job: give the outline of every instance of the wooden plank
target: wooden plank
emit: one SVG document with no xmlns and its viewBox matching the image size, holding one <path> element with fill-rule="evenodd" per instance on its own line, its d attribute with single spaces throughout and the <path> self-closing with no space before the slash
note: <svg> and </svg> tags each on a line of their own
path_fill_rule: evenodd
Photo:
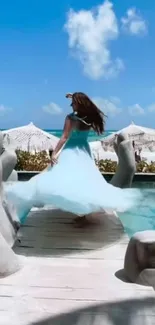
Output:
<svg viewBox="0 0 155 325">
<path fill-rule="evenodd" d="M 48 286 L 29 286 L 23 285 L 16 286 L 2 285 L 0 289 L 0 301 L 5 297 L 9 298 L 14 297 L 16 298 L 29 296 L 34 299 L 44 299 L 59 300 L 94 301 L 94 302 L 99 301 L 108 301 L 109 297 L 113 297 L 113 300 L 117 299 L 128 298 L 132 298 L 134 294 L 140 297 L 148 296 L 148 290 L 142 286 L 143 287 L 139 290 L 138 285 L 136 292 L 134 286 L 135 285 L 121 286 L 118 293 L 117 290 L 116 284 L 110 287 L 107 283 L 99 287 L 95 288 L 94 287 L 84 288 L 73 287 L 69 287 L 65 285 L 62 287 L 57 287 L 53 285 L 53 287 Z M 149 296 L 154 296 L 153 290 L 150 290 Z"/>
<path fill-rule="evenodd" d="M 131 289 L 137 291 L 142 291 L 153 292 L 152 288 L 148 288 L 130 283 L 126 283 L 118 279 L 115 275 L 116 270 L 119 270 L 122 266 L 122 262 L 118 261 L 100 261 L 94 261 L 80 260 L 80 264 L 78 260 L 67 260 L 55 259 L 52 261 L 44 262 L 42 258 L 41 262 L 34 259 L 31 263 L 26 265 L 21 271 L 7 278 L 1 279 L 1 285 L 16 286 L 40 287 L 49 288 L 47 287 L 56 288 L 66 288 L 87 289 L 93 289 L 95 294 L 96 290 L 109 287 L 115 288 L 116 292 L 118 287 L 119 289 L 118 295 L 123 290 L 127 290 Z"/>
<path fill-rule="evenodd" d="M 32 248 L 34 247 L 35 248 L 49 249 L 53 248 L 58 249 L 65 249 L 69 248 L 75 250 L 73 249 L 88 250 L 92 250 L 99 249 L 104 246 L 104 245 L 102 242 L 98 241 L 91 242 L 78 239 L 77 240 L 73 239 L 74 240 L 67 238 L 58 238 L 57 242 L 54 238 L 49 238 L 49 239 L 45 237 L 45 240 L 44 238 L 39 240 L 39 238 L 33 241 L 26 240 L 22 240 L 20 247 L 24 246 Z M 110 245 L 115 241 L 114 238 L 109 238 L 105 244 L 105 246 L 106 248 L 106 245 Z"/>
</svg>

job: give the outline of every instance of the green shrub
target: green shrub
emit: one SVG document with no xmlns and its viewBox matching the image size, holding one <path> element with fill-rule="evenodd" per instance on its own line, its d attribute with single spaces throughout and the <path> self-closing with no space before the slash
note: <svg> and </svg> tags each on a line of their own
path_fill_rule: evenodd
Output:
<svg viewBox="0 0 155 325">
<path fill-rule="evenodd" d="M 117 163 L 116 161 L 108 160 L 110 159 L 106 159 L 104 160 L 102 159 L 98 161 L 95 160 L 96 164 L 101 172 L 101 173 L 108 172 L 115 172 L 117 167 Z"/>
<path fill-rule="evenodd" d="M 50 161 L 48 154 L 44 151 L 33 154 L 25 151 L 18 150 L 17 152 L 16 150 L 17 157 L 17 161 L 16 170 L 33 171 L 41 171 L 45 169 L 49 163 Z"/>
<path fill-rule="evenodd" d="M 147 163 L 146 161 L 142 161 L 138 163 L 137 166 L 137 172 L 150 173 L 155 173 L 155 162 Z"/>
<path fill-rule="evenodd" d="M 105 172 L 115 172 L 117 167 L 117 163 L 111 160 L 101 160 L 97 162 L 96 163 L 99 168 L 99 169 L 102 173 Z M 146 161 L 142 161 L 136 164 L 136 171 L 139 173 L 155 173 L 155 162 L 147 163 Z"/>
</svg>

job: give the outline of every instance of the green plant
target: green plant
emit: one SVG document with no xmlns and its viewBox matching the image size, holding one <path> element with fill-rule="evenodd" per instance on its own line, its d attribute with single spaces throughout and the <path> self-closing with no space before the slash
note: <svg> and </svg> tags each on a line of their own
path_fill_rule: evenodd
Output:
<svg viewBox="0 0 155 325">
<path fill-rule="evenodd" d="M 137 172 L 150 173 L 155 173 L 155 162 L 152 162 L 152 160 L 150 164 L 145 161 L 142 161 L 138 163 L 137 166 Z"/>
<path fill-rule="evenodd" d="M 41 171 L 45 169 L 49 163 L 50 161 L 50 159 L 46 151 L 44 151 L 33 154 L 29 152 L 18 150 L 17 152 L 16 150 L 17 157 L 17 161 L 16 170 L 35 171 Z"/>
<path fill-rule="evenodd" d="M 117 167 L 117 163 L 111 160 L 100 160 L 95 162 L 101 172 L 115 172 Z M 136 164 L 136 172 L 141 173 L 155 173 L 155 162 L 147 163 L 146 161 L 142 161 Z"/>
<path fill-rule="evenodd" d="M 117 162 L 107 159 L 105 160 L 102 159 L 97 162 L 96 160 L 96 165 L 97 165 L 101 173 L 108 172 L 114 172 L 116 171 L 117 163 Z"/>
</svg>

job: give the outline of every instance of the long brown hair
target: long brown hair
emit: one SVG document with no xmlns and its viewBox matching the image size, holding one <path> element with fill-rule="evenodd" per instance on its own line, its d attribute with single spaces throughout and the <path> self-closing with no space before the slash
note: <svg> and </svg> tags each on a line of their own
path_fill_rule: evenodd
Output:
<svg viewBox="0 0 155 325">
<path fill-rule="evenodd" d="M 79 118 L 83 118 L 86 123 L 90 124 L 96 133 L 101 134 L 104 132 L 105 120 L 105 115 L 92 101 L 87 95 L 81 92 L 74 92 L 72 96 L 72 102 L 76 105 L 77 115 Z"/>
</svg>

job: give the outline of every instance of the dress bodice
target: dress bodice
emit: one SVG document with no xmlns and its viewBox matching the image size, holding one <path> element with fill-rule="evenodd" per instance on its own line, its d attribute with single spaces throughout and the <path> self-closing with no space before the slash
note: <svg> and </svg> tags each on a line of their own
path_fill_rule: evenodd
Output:
<svg viewBox="0 0 155 325">
<path fill-rule="evenodd" d="M 87 130 L 88 131 L 74 130 L 71 132 L 70 139 L 75 140 L 87 140 L 88 139 L 89 131 Z"/>
</svg>

